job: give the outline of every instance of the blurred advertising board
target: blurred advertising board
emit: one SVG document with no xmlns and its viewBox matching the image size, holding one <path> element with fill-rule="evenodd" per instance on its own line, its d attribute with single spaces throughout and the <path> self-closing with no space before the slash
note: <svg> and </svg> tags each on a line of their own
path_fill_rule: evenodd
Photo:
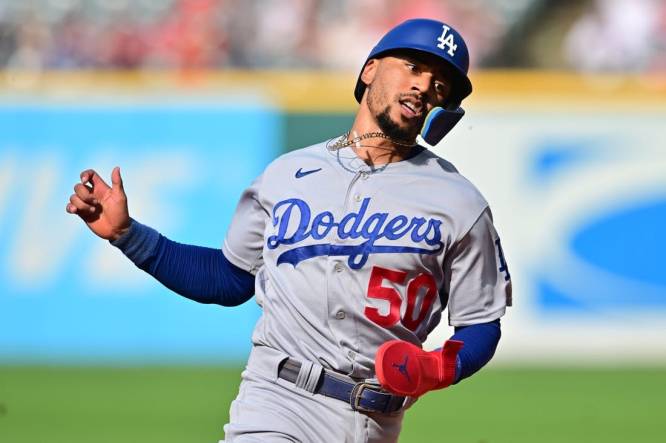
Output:
<svg viewBox="0 0 666 443">
<path fill-rule="evenodd" d="M 565 95 L 551 99 L 525 94 L 498 101 L 479 99 L 448 139 L 438 145 L 437 152 L 452 161 L 460 171 L 477 185 L 489 201 L 500 233 L 513 280 L 514 304 L 503 322 L 504 335 L 496 362 L 547 362 L 566 365 L 574 363 L 650 363 L 666 361 L 666 271 L 662 254 L 666 246 L 666 150 L 666 107 L 649 105 L 626 98 L 610 103 L 588 99 L 584 93 L 573 99 Z M 442 328 L 432 344 L 445 338 L 451 332 Z"/>
<path fill-rule="evenodd" d="M 256 73 L 218 72 L 183 85 L 156 75 L 153 88 L 140 79 L 107 80 L 122 91 L 120 103 L 82 99 L 80 104 L 59 104 L 51 90 L 36 99 L 4 100 L 0 112 L 0 363 L 118 363 L 221 362 L 242 360 L 250 348 L 250 332 L 260 312 L 253 301 L 233 310 L 197 304 L 170 293 L 126 260 L 118 251 L 96 237 L 63 209 L 81 170 L 92 166 L 107 178 L 113 166 L 121 165 L 133 216 L 177 241 L 219 248 L 240 193 L 268 162 L 284 151 L 338 135 L 348 128 L 356 108 L 351 89 L 356 76 L 302 72 Z M 666 96 L 664 87 L 614 77 L 586 78 L 560 73 L 488 72 L 473 75 L 475 91 L 465 103 L 466 116 L 435 150 L 450 161 L 481 190 L 491 205 L 514 283 L 514 304 L 503 321 L 503 338 L 493 364 L 542 363 L 562 365 L 598 363 L 647 364 L 666 362 L 666 268 L 661 257 L 666 223 Z M 50 84 L 84 85 L 93 93 L 99 77 L 55 75 Z M 431 336 L 426 348 L 437 347 L 452 333 L 444 323 Z M 22 82 L 15 81 L 9 95 L 20 99 Z"/>
<path fill-rule="evenodd" d="M 112 167 L 121 166 L 131 216 L 177 241 L 219 248 L 241 192 L 279 152 L 280 128 L 277 112 L 265 106 L 221 102 L 214 105 L 150 100 L 124 104 L 24 102 L 0 105 L 0 362 L 9 363 L 165 363 L 220 362 L 242 359 L 249 350 L 251 331 L 260 311 L 254 302 L 232 309 L 197 304 L 172 293 L 137 268 L 105 241 L 94 236 L 77 217 L 67 214 L 64 209 L 81 170 L 94 167 L 109 183 Z"/>
</svg>

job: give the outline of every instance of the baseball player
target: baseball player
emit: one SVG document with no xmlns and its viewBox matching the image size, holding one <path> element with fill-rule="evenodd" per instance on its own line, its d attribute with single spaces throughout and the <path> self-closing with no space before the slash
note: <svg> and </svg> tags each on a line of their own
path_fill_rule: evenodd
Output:
<svg viewBox="0 0 666 443">
<path fill-rule="evenodd" d="M 263 311 L 252 335 L 253 347 L 224 433 L 228 442 L 386 442 L 397 441 L 405 408 L 428 391 L 445 388 L 475 373 L 492 358 L 500 337 L 500 319 L 510 302 L 510 277 L 488 205 L 478 191 L 448 162 L 426 149 L 444 137 L 464 114 L 459 103 L 473 91 L 468 72 L 468 49 L 459 33 L 443 22 L 414 18 L 390 30 L 372 50 L 359 75 L 354 93 L 360 105 L 350 132 L 338 138 L 289 153 L 273 161 L 242 195 L 221 250 L 176 243 L 130 218 L 119 168 L 113 169 L 111 187 L 93 170 L 83 171 L 66 210 L 79 215 L 96 235 L 109 240 L 137 265 L 174 291 L 198 302 L 235 306 L 255 296 Z M 422 343 L 439 322 L 444 309 L 456 333 L 439 350 L 423 351 Z"/>
</svg>

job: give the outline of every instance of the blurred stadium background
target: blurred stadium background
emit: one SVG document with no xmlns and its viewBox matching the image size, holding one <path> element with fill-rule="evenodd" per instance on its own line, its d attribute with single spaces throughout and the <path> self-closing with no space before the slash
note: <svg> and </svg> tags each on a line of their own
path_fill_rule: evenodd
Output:
<svg viewBox="0 0 666 443">
<path fill-rule="evenodd" d="M 454 25 L 466 38 L 471 51 L 474 92 L 466 102 L 467 116 L 437 149 L 479 187 L 491 203 L 514 280 L 514 305 L 503 322 L 504 336 L 497 355 L 483 373 L 451 389 L 425 396 L 408 412 L 402 441 L 493 443 L 552 442 L 665 442 L 664 400 L 666 391 L 666 269 L 664 259 L 666 212 L 666 0 L 411 0 L 0 0 L 0 442 L 213 442 L 219 440 L 250 343 L 250 333 L 259 312 L 252 302 L 234 309 L 197 305 L 164 290 L 63 210 L 79 171 L 91 166 L 108 175 L 114 165 L 122 166 L 133 216 L 178 241 L 219 247 L 240 192 L 267 163 L 283 152 L 339 135 L 350 126 L 355 110 L 352 88 L 361 63 L 385 30 L 409 17 L 434 17 Z M 429 343 L 434 347 L 452 332 L 443 324 Z"/>
</svg>

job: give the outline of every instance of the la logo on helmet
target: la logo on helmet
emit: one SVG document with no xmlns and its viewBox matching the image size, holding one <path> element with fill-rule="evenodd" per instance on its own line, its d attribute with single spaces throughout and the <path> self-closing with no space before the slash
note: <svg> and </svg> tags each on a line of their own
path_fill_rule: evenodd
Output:
<svg viewBox="0 0 666 443">
<path fill-rule="evenodd" d="M 448 34 L 450 27 L 443 25 L 443 29 L 442 33 L 440 37 L 436 40 L 440 43 L 436 46 L 444 51 L 446 45 L 448 48 L 448 54 L 453 57 L 458 46 L 454 42 L 454 38 L 453 34 Z"/>
</svg>

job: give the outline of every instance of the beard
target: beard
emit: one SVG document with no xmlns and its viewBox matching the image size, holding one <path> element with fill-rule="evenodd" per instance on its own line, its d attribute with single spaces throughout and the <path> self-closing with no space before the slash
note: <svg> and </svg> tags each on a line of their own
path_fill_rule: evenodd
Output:
<svg viewBox="0 0 666 443">
<path fill-rule="evenodd" d="M 377 123 L 383 133 L 392 139 L 404 142 L 412 142 L 416 137 L 421 126 L 417 124 L 404 128 L 398 125 L 390 116 L 390 107 L 388 106 L 376 116 Z"/>
<path fill-rule="evenodd" d="M 368 104 L 371 111 L 375 116 L 378 126 L 385 135 L 394 140 L 411 143 L 414 141 L 425 121 L 425 115 L 420 116 L 419 118 L 411 122 L 408 126 L 404 127 L 392 119 L 390 115 L 391 106 L 387 105 L 379 112 L 373 111 L 381 107 L 379 98 L 382 94 L 382 91 L 373 90 L 372 85 L 369 87 Z M 398 104 L 401 97 L 397 97 L 396 101 Z"/>
</svg>

